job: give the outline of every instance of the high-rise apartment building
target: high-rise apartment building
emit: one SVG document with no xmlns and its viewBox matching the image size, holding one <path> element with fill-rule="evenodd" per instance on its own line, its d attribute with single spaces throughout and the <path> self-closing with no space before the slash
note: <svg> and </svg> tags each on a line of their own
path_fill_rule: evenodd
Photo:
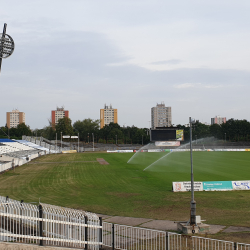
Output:
<svg viewBox="0 0 250 250">
<path fill-rule="evenodd" d="M 12 110 L 12 112 L 7 112 L 6 115 L 6 123 L 8 128 L 17 128 L 18 124 L 25 123 L 25 113 L 23 112 L 19 112 L 19 110 L 15 109 L 17 110 Z"/>
<path fill-rule="evenodd" d="M 211 118 L 211 125 L 216 124 L 220 125 L 224 123 L 226 123 L 226 117 L 215 116 L 214 118 Z"/>
<path fill-rule="evenodd" d="M 156 107 L 152 107 L 151 110 L 151 128 L 154 129 L 157 127 L 170 127 L 172 124 L 172 118 L 171 107 L 165 107 L 165 105 L 163 101 L 161 104 L 159 104 L 157 103 Z"/>
<path fill-rule="evenodd" d="M 51 118 L 52 126 L 53 128 L 56 124 L 57 125 L 59 119 L 66 117 L 70 118 L 69 117 L 69 111 L 65 110 L 64 109 L 63 107 L 59 108 L 58 106 L 56 110 L 52 110 L 51 113 Z"/>
<path fill-rule="evenodd" d="M 113 105 L 107 106 L 105 103 L 104 108 L 105 109 L 100 109 L 100 128 L 102 128 L 106 125 L 108 125 L 112 122 L 113 123 L 118 123 L 117 110 L 118 109 L 113 109 L 112 106 Z"/>
</svg>

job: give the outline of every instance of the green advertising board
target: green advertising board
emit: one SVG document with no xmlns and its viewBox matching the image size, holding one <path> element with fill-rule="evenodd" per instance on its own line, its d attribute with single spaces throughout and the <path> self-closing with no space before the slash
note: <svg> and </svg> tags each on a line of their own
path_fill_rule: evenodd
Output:
<svg viewBox="0 0 250 250">
<path fill-rule="evenodd" d="M 233 190 L 232 181 L 211 181 L 209 182 L 203 182 L 203 190 L 206 191 L 220 191 Z"/>
</svg>

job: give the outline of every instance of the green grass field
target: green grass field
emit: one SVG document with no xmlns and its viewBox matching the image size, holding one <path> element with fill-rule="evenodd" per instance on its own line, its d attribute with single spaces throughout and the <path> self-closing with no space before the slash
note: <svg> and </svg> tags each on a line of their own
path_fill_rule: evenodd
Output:
<svg viewBox="0 0 250 250">
<path fill-rule="evenodd" d="M 143 172 L 143 170 L 158 159 L 164 156 L 164 153 L 137 153 L 128 165 L 127 161 L 134 155 L 130 153 L 117 154 L 105 153 L 92 153 L 66 154 L 50 155 L 41 157 L 28 164 L 24 165 L 0 175 L 0 195 L 19 200 L 23 199 L 26 202 L 40 202 L 68 207 L 77 208 L 102 214 L 174 220 L 188 220 L 189 214 L 191 192 L 175 193 L 171 191 L 173 181 L 190 181 L 190 152 L 171 153 Z M 231 225 L 238 226 L 250 226 L 250 191 L 227 191 L 225 192 L 195 192 L 195 199 L 197 203 L 197 215 L 201 215 L 209 224 Z M 250 180 L 250 152 L 193 152 L 194 177 L 195 181 Z M 96 158 L 104 158 L 110 165 L 103 165 L 97 162 Z"/>
</svg>

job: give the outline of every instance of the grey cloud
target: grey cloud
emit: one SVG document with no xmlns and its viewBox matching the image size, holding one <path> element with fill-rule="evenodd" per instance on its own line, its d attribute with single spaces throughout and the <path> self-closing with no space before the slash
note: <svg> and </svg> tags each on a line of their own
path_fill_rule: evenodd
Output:
<svg viewBox="0 0 250 250">
<path fill-rule="evenodd" d="M 185 116 L 193 115 L 201 120 L 205 110 L 215 114 L 219 113 L 223 115 L 223 108 L 218 109 L 219 105 L 226 110 L 233 110 L 234 104 L 233 100 L 237 97 L 237 105 L 242 112 L 230 113 L 230 117 L 243 117 L 249 119 L 244 110 L 247 105 L 250 77 L 250 72 L 246 71 L 223 69 L 218 70 L 205 68 L 188 69 L 184 68 L 162 71 L 153 71 L 126 63 L 116 67 L 110 67 L 108 64 L 126 62 L 128 58 L 103 35 L 92 32 L 57 32 L 36 44 L 18 43 L 12 57 L 3 61 L 1 76 L 1 81 L 5 86 L 0 88 L 3 93 L 10 93 L 12 98 L 11 104 L 9 100 L 9 95 L 3 95 L 1 100 L 4 104 L 0 109 L 1 125 L 5 124 L 5 112 L 17 107 L 26 113 L 27 123 L 31 128 L 40 127 L 47 124 L 47 119 L 50 115 L 50 111 L 58 105 L 65 105 L 66 109 L 70 110 L 70 116 L 73 122 L 78 119 L 90 118 L 99 119 L 99 111 L 105 103 L 111 103 L 119 110 L 118 117 L 119 124 L 135 125 L 143 128 L 150 118 L 150 109 L 157 102 L 163 101 L 173 107 L 173 124 L 185 123 Z M 200 84 L 212 88 L 190 88 L 176 89 L 174 85 L 180 85 L 185 83 Z M 40 113 L 38 118 L 36 114 L 38 109 Z M 221 85 L 219 90 L 215 87 Z"/>
<path fill-rule="evenodd" d="M 171 59 L 173 60 L 166 60 L 154 62 L 150 63 L 153 65 L 157 65 L 168 64 L 178 64 L 184 61 L 176 59 Z"/>
</svg>

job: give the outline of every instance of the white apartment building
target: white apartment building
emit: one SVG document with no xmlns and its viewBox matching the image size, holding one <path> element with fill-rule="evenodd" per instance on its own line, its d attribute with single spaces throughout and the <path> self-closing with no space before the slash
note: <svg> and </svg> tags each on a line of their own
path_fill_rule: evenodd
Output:
<svg viewBox="0 0 250 250">
<path fill-rule="evenodd" d="M 22 123 L 25 123 L 25 113 L 23 112 L 18 111 L 20 110 L 14 109 L 16 110 L 12 110 L 12 112 L 7 112 L 6 115 L 6 123 L 8 128 L 17 128 L 18 125 Z"/>
<path fill-rule="evenodd" d="M 156 107 L 152 107 L 151 110 L 151 128 L 154 129 L 157 127 L 170 127 L 172 124 L 172 116 L 171 107 L 165 107 L 165 106 L 164 102 L 160 102 L 162 103 L 160 104 L 157 103 Z"/>
<path fill-rule="evenodd" d="M 107 106 L 105 103 L 104 108 L 105 109 L 100 109 L 100 128 L 102 128 L 106 125 L 108 125 L 112 122 L 114 123 L 118 123 L 117 113 L 117 109 L 113 109 L 112 106 L 113 105 Z"/>
</svg>

